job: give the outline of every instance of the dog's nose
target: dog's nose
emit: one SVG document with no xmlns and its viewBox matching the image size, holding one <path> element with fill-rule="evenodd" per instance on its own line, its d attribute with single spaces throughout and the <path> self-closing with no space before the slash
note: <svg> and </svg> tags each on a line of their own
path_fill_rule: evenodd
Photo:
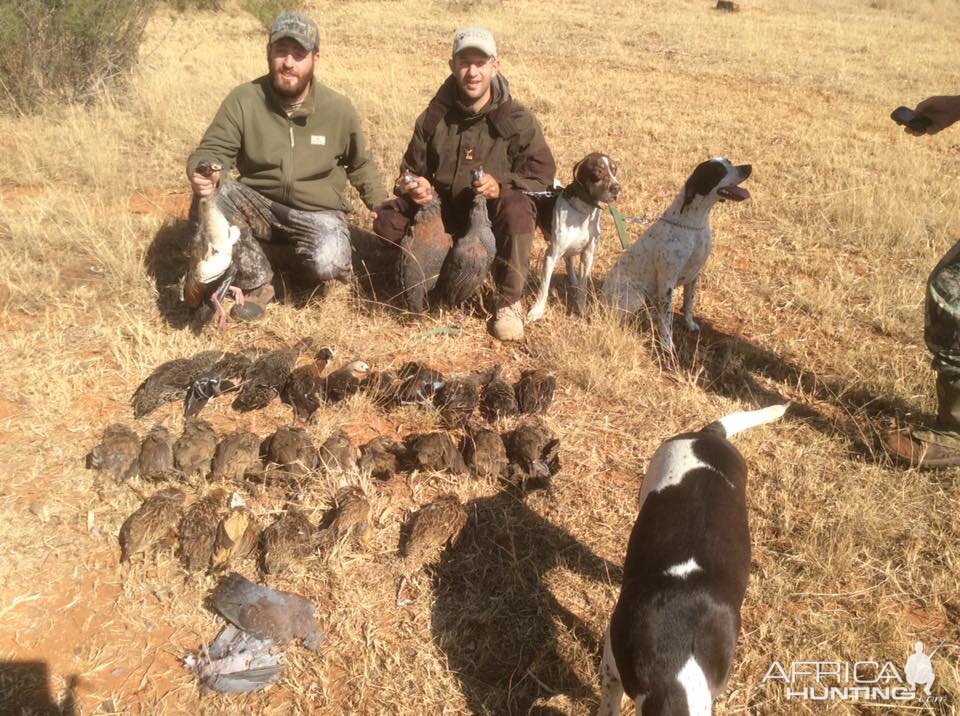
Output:
<svg viewBox="0 0 960 716">
<path fill-rule="evenodd" d="M 612 184 L 609 190 L 610 195 L 615 198 L 618 196 L 621 188 L 620 184 Z"/>
<path fill-rule="evenodd" d="M 752 165 L 748 164 L 743 165 L 739 165 L 738 169 L 739 169 L 741 173 L 744 180 L 750 176 L 752 172 Z"/>
</svg>

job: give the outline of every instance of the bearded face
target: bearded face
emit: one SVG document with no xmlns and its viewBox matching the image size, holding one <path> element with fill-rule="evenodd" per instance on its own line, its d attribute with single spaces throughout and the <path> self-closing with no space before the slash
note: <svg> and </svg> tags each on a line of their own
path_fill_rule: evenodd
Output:
<svg viewBox="0 0 960 716">
<path fill-rule="evenodd" d="M 298 100 L 305 95 L 313 76 L 314 68 L 318 53 L 309 51 L 292 38 L 282 38 L 267 46 L 268 65 L 271 79 L 275 90 L 282 98 L 290 100 Z"/>
</svg>

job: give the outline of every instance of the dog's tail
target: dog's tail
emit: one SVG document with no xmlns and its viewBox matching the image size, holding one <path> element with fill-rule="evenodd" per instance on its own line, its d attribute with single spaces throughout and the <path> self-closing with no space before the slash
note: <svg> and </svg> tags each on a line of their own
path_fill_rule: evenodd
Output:
<svg viewBox="0 0 960 716">
<path fill-rule="evenodd" d="M 745 430 L 778 420 L 785 414 L 788 404 L 779 404 L 756 410 L 735 412 L 707 425 L 702 431 L 716 434 L 722 437 L 727 438 Z"/>
</svg>

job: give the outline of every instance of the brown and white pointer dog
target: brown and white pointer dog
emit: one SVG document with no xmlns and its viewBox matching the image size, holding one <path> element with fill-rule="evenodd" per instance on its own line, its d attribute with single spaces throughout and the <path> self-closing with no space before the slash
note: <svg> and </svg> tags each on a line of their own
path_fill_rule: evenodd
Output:
<svg viewBox="0 0 960 716">
<path fill-rule="evenodd" d="M 601 203 L 615 202 L 621 187 L 617 174 L 617 163 L 606 154 L 594 152 L 587 155 L 574 166 L 572 182 L 563 189 L 556 198 L 551 211 L 538 210 L 538 224 L 550 244 L 544 259 L 542 282 L 535 302 L 527 314 L 527 321 L 536 321 L 544 315 L 549 294 L 551 277 L 560 258 L 565 259 L 569 286 L 576 290 L 578 311 L 583 312 L 583 303 L 600 233 Z M 574 256 L 580 256 L 579 272 L 574 272 Z"/>
<path fill-rule="evenodd" d="M 624 691 L 635 703 L 638 716 L 710 715 L 714 698 L 723 690 L 730 672 L 740 625 L 740 608 L 745 594 L 750 568 L 750 538 L 745 497 L 747 469 L 744 459 L 727 438 L 746 429 L 777 420 L 784 415 L 786 405 L 774 405 L 763 409 L 730 414 L 697 432 L 683 433 L 666 440 L 653 455 L 641 487 L 639 514 L 628 543 L 622 587 L 605 640 L 601 671 L 602 691 L 599 715 L 618 715 Z"/>
</svg>

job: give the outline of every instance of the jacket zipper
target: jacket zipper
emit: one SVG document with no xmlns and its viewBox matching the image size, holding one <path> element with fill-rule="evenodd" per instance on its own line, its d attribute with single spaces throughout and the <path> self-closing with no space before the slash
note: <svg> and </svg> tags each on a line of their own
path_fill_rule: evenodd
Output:
<svg viewBox="0 0 960 716">
<path fill-rule="evenodd" d="M 290 143 L 290 147 L 289 162 L 284 173 L 283 189 L 282 193 L 283 199 L 283 203 L 289 205 L 291 200 L 292 192 L 292 183 L 294 155 L 295 142 L 292 122 L 289 117 L 287 118 Z"/>
</svg>

